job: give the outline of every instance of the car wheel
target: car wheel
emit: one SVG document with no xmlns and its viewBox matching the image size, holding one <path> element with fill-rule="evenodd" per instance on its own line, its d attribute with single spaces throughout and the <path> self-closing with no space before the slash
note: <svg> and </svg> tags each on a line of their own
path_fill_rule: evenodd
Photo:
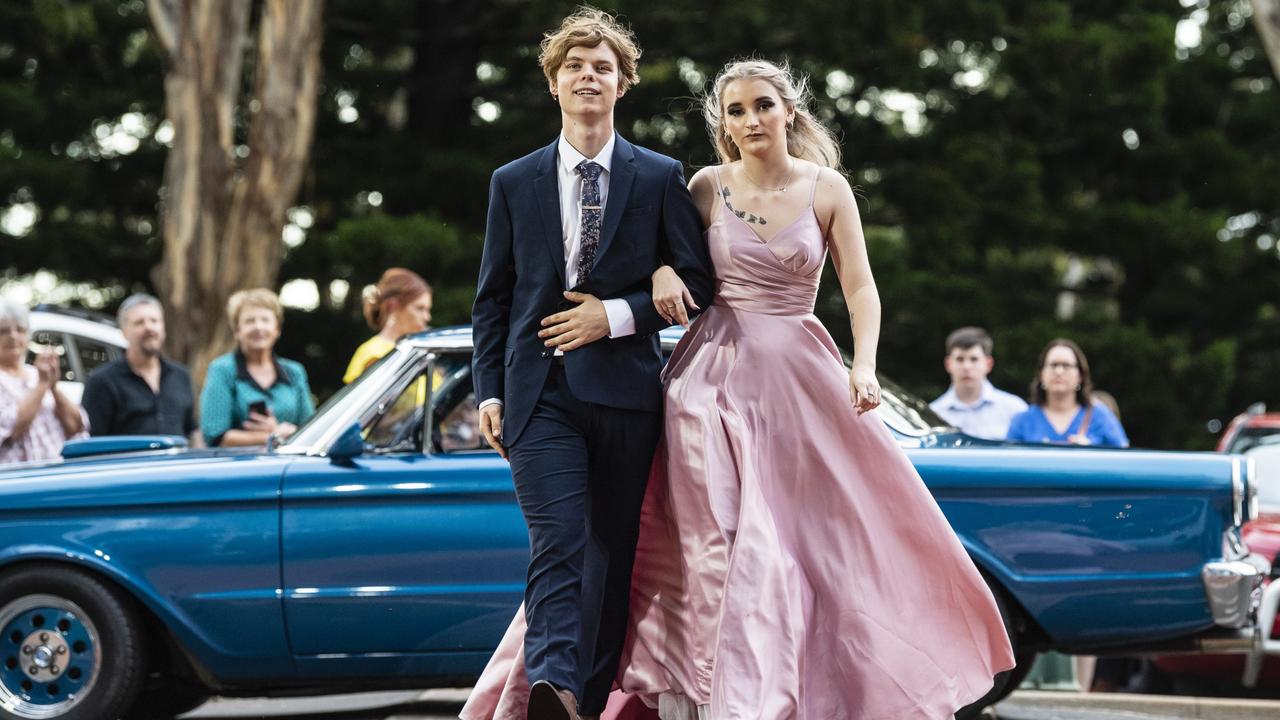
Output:
<svg viewBox="0 0 1280 720">
<path fill-rule="evenodd" d="M 999 673 L 995 676 L 992 689 L 985 695 L 976 701 L 962 708 L 955 713 L 956 720 L 971 720 L 981 717 L 983 710 L 1008 696 L 1019 686 L 1028 673 L 1036 656 L 1034 652 L 1020 652 L 1017 643 L 1017 639 L 1012 615 L 1004 598 L 1003 591 L 984 574 L 984 578 L 987 582 L 993 596 L 1012 646 L 1015 660 L 1015 667 Z"/>
<path fill-rule="evenodd" d="M 144 678 L 145 661 L 138 621 L 127 596 L 82 572 L 58 567 L 29 567 L 0 576 L 0 718 L 28 720 L 92 720 L 118 717 L 132 704 Z"/>
</svg>

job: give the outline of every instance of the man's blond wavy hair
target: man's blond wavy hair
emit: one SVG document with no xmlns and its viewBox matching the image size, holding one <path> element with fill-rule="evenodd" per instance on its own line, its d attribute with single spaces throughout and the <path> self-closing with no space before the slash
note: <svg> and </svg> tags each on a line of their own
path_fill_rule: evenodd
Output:
<svg viewBox="0 0 1280 720">
<path fill-rule="evenodd" d="M 618 57 L 619 88 L 625 91 L 639 82 L 638 63 L 642 52 L 631 30 L 617 21 L 616 17 L 598 9 L 584 5 L 571 15 L 565 18 L 557 29 L 546 33 L 541 43 L 539 62 L 548 81 L 554 86 L 557 73 L 570 49 L 577 47 L 594 48 L 602 42 L 607 43 Z"/>
</svg>

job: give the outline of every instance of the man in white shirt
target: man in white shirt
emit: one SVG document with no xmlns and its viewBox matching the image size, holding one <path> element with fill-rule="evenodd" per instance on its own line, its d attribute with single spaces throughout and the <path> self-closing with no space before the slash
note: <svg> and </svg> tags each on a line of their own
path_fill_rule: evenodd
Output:
<svg viewBox="0 0 1280 720">
<path fill-rule="evenodd" d="M 602 712 L 616 672 L 627 623 L 631 574 L 644 489 L 661 428 L 661 357 L 657 332 L 668 325 L 652 305 L 650 276 L 664 262 L 676 268 L 700 307 L 709 307 L 713 282 L 699 215 L 686 186 L 681 163 L 628 142 L 614 131 L 613 105 L 637 79 L 638 50 L 629 31 L 604 12 L 583 7 L 543 40 L 540 62 L 561 112 L 561 135 L 548 146 L 498 169 L 492 177 L 484 251 L 473 314 L 475 394 L 480 400 L 480 428 L 488 443 L 511 462 L 516 494 L 528 524 L 532 552 L 525 598 L 525 664 L 530 687 L 529 718 L 589 718 Z"/>
<path fill-rule="evenodd" d="M 944 366 L 952 381 L 948 390 L 930 404 L 930 408 L 939 416 L 968 435 L 988 439 L 1005 439 L 1012 418 L 1027 409 L 1027 403 L 1015 395 L 995 388 L 987 378 L 994 366 L 993 341 L 984 329 L 976 327 L 963 327 L 952 332 L 947 338 Z"/>
</svg>

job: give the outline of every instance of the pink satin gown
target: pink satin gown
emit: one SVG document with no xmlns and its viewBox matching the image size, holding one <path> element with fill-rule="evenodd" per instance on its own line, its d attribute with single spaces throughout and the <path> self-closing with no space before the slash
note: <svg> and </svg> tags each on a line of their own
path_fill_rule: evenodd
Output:
<svg viewBox="0 0 1280 720">
<path fill-rule="evenodd" d="M 605 715 L 620 720 L 654 716 L 663 705 L 663 718 L 708 717 L 717 720 L 941 720 L 990 691 L 995 674 L 1014 666 L 1009 640 L 991 593 L 912 465 L 875 412 L 858 416 L 849 399 L 848 373 L 829 334 L 812 313 L 827 249 L 810 197 L 810 208 L 766 242 L 750 225 L 720 205 L 707 236 L 717 278 L 717 296 L 682 339 L 667 366 L 664 442 L 654 463 L 642 515 L 631 599 L 631 624 L 615 691 Z M 524 720 L 528 689 L 523 670 L 523 607 L 462 711 L 463 720 Z"/>
</svg>

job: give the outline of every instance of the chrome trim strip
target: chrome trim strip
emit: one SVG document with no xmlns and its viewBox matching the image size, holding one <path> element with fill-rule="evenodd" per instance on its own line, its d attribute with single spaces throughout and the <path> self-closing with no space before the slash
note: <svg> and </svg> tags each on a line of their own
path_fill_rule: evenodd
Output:
<svg viewBox="0 0 1280 720">
<path fill-rule="evenodd" d="M 1232 470 L 1232 489 L 1233 521 L 1236 526 L 1244 525 L 1244 518 L 1245 486 L 1242 477 L 1242 471 L 1241 467 L 1243 458 L 1234 457 L 1231 464 Z"/>
</svg>

